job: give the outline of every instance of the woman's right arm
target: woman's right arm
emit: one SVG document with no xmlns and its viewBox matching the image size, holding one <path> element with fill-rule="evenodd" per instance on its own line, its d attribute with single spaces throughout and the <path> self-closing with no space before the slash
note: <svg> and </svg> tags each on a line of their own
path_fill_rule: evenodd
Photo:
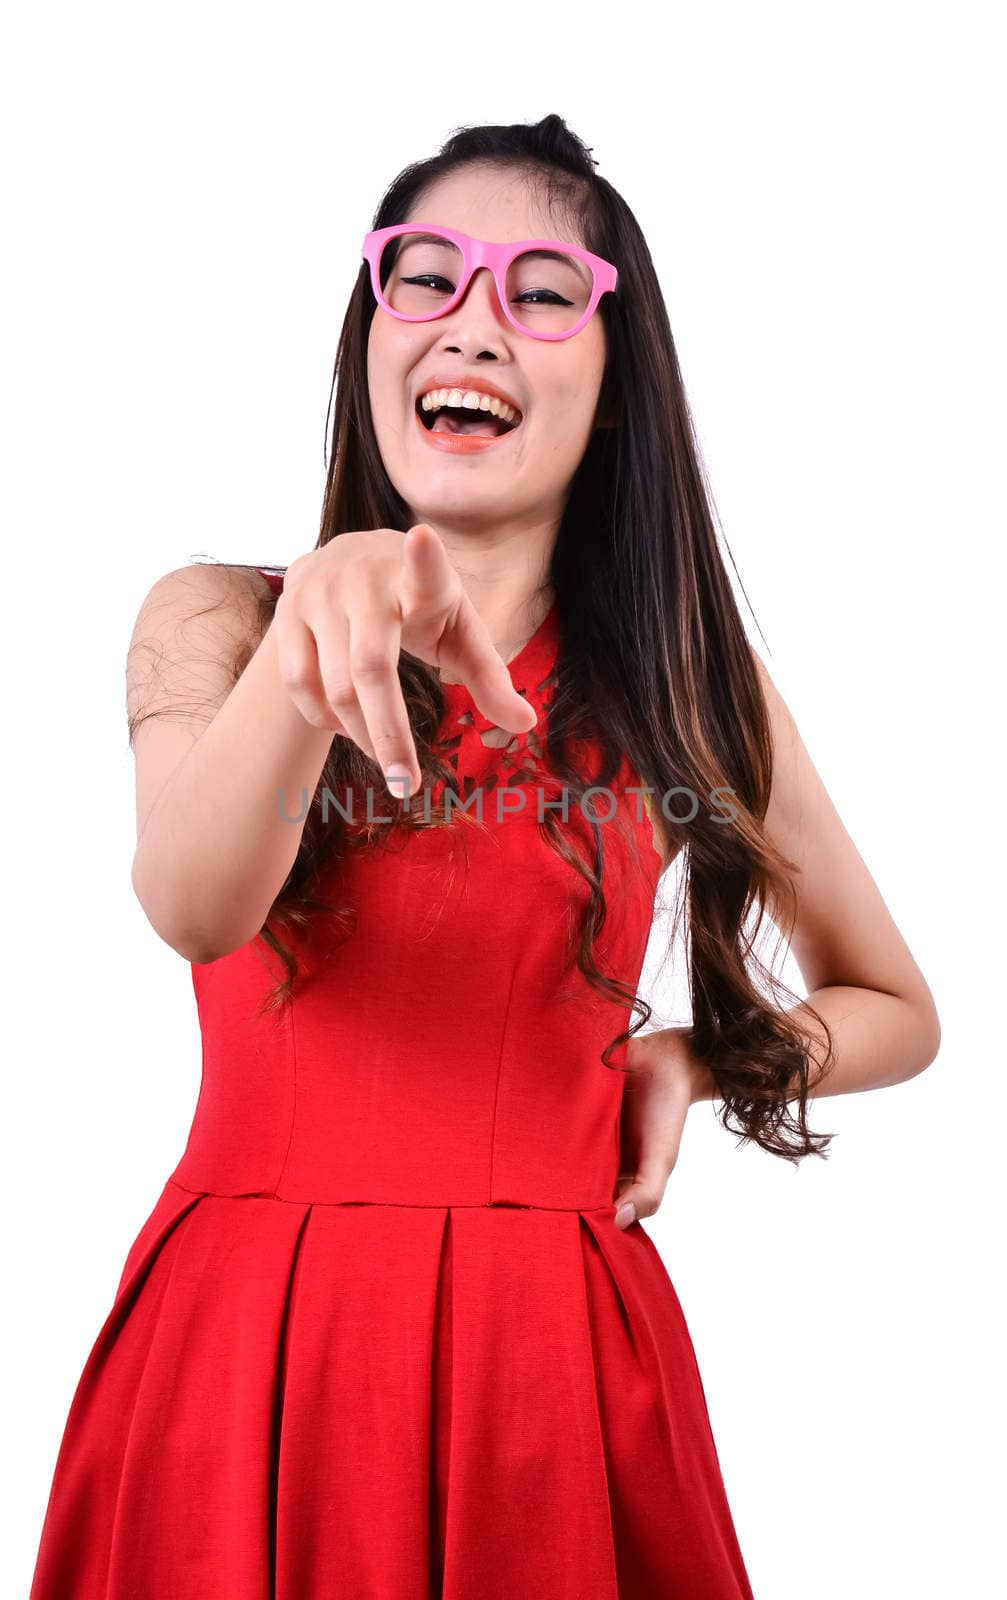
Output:
<svg viewBox="0 0 1007 1600">
<path fill-rule="evenodd" d="M 154 930 L 189 962 L 210 962 L 240 947 L 258 933 L 297 856 L 309 804 L 335 736 L 332 728 L 314 726 L 301 715 L 279 673 L 276 629 L 271 623 L 262 635 L 261 604 L 269 585 L 258 573 L 198 563 L 169 573 L 152 587 L 137 616 L 127 662 L 127 699 L 136 765 L 137 843 L 132 870 L 132 885 Z M 233 663 L 251 648 L 255 651 L 235 683 Z"/>
<path fill-rule="evenodd" d="M 468 684 L 479 711 L 509 732 L 529 731 L 538 718 L 520 694 L 434 529 L 419 523 L 405 533 L 387 529 L 348 532 L 291 563 L 275 614 L 263 633 L 262 610 L 267 580 L 253 570 L 201 565 L 178 569 L 155 583 L 137 617 L 127 663 L 127 696 L 137 781 L 137 841 L 131 880 L 149 921 L 164 940 L 191 962 L 210 962 L 240 947 L 258 934 L 296 859 L 308 811 L 334 737 L 349 737 L 392 779 L 397 767 L 407 773 L 408 788 L 391 792 L 400 801 L 415 793 L 423 779 L 397 668 L 403 648 Z M 235 683 L 235 664 L 251 655 Z"/>
</svg>

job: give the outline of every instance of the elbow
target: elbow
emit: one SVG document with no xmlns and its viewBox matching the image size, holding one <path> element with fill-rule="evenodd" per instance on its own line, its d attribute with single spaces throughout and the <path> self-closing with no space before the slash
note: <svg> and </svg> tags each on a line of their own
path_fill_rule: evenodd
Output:
<svg viewBox="0 0 1007 1600">
<path fill-rule="evenodd" d="M 194 938 L 185 941 L 185 947 L 179 951 L 189 963 L 196 965 L 204 965 L 221 960 L 237 951 L 254 939 L 260 930 L 256 929 L 253 933 L 247 934 L 243 932 L 232 937 L 209 940 Z M 173 947 L 179 949 L 177 942 Z"/>
<path fill-rule="evenodd" d="M 931 1065 L 935 1060 L 939 1053 L 942 1037 L 940 1020 L 936 1010 L 934 1008 L 927 1038 L 924 1067 Z"/>
<path fill-rule="evenodd" d="M 134 858 L 131 880 L 133 889 L 148 921 L 158 937 L 186 961 L 195 965 L 205 965 L 221 959 L 248 943 L 259 931 L 261 924 L 252 931 L 208 927 L 204 924 L 197 925 L 192 919 L 180 916 L 164 903 L 163 897 L 153 892 Z"/>
<path fill-rule="evenodd" d="M 222 959 L 243 946 L 254 936 L 210 937 L 205 930 L 181 929 L 155 921 L 145 907 L 145 912 L 151 925 L 160 938 L 185 961 L 193 965 L 206 965 Z"/>
<path fill-rule="evenodd" d="M 915 1025 L 915 1045 L 913 1053 L 913 1070 L 908 1076 L 917 1076 L 935 1061 L 939 1053 L 942 1037 L 940 1018 L 933 997 L 928 990 L 923 998 L 911 1003 Z"/>
</svg>

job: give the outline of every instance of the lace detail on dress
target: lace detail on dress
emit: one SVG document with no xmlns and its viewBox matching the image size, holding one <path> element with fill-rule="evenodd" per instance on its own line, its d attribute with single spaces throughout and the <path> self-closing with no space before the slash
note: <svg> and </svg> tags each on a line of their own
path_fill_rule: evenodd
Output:
<svg viewBox="0 0 1007 1600">
<path fill-rule="evenodd" d="M 554 665 L 544 677 L 525 684 L 515 682 L 514 689 L 532 703 L 539 715 L 538 725 L 527 732 L 515 732 L 501 727 L 482 715 L 471 699 L 464 685 L 444 685 L 448 703 L 443 722 L 433 745 L 434 752 L 455 774 L 454 790 L 465 799 L 478 783 L 486 793 L 496 788 L 518 788 L 528 784 L 540 784 L 544 787 L 555 780 L 545 762 L 544 743 L 544 718 L 548 715 L 551 693 L 558 681 L 558 668 Z"/>
</svg>

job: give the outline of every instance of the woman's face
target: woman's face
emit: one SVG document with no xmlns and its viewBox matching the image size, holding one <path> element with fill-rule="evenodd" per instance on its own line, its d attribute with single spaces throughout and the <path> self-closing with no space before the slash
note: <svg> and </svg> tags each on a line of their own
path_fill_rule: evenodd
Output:
<svg viewBox="0 0 1007 1600">
<path fill-rule="evenodd" d="M 390 480 L 411 510 L 413 519 L 440 527 L 559 526 L 573 477 L 592 434 L 606 358 L 605 330 L 598 311 L 572 339 L 548 341 L 514 329 L 503 313 L 492 275 L 483 268 L 474 274 L 463 300 L 447 315 L 425 322 L 405 322 L 377 307 L 370 327 L 367 358 L 369 393 L 377 441 Z M 542 209 L 525 180 L 515 173 L 469 167 L 437 182 L 404 220 L 437 224 L 497 243 L 544 236 L 584 247 L 566 223 Z M 499 444 L 468 454 L 436 448 L 417 418 L 417 402 L 432 378 L 457 373 L 469 377 L 476 391 L 482 376 L 510 396 L 522 415 L 520 425 Z"/>
</svg>

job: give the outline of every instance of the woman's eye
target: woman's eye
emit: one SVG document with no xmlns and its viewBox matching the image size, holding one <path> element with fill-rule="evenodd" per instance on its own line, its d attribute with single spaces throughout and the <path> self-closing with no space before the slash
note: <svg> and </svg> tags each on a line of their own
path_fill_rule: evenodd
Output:
<svg viewBox="0 0 1007 1600">
<path fill-rule="evenodd" d="M 401 280 L 406 284 L 413 285 L 434 287 L 439 285 L 449 292 L 453 292 L 454 286 L 447 280 L 438 274 L 423 274 Z"/>
<path fill-rule="evenodd" d="M 519 298 L 519 302 L 536 303 L 530 297 L 543 296 L 550 297 L 540 303 L 570 306 L 573 303 L 553 291 L 539 290 L 537 291 L 525 291 Z"/>
</svg>

